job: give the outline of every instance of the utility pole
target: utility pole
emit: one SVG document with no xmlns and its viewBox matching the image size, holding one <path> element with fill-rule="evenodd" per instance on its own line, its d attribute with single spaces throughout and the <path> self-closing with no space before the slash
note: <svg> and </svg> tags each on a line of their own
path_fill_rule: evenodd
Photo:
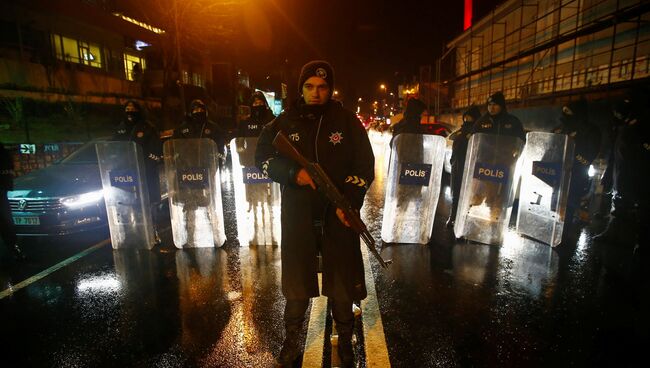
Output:
<svg viewBox="0 0 650 368">
<path fill-rule="evenodd" d="M 185 97 L 183 83 L 182 58 L 181 55 L 180 39 L 179 36 L 178 13 L 178 0 L 174 0 L 174 17 L 175 39 L 176 52 L 177 66 L 178 78 L 177 82 L 179 90 L 179 95 L 181 102 L 181 111 L 183 118 L 186 114 L 185 101 Z"/>
</svg>

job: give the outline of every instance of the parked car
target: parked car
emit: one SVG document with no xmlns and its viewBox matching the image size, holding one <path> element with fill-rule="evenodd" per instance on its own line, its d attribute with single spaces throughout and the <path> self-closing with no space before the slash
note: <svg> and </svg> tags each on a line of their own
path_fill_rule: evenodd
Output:
<svg viewBox="0 0 650 368">
<path fill-rule="evenodd" d="M 95 148 L 95 142 L 106 140 L 102 138 L 86 143 L 67 157 L 45 168 L 31 172 L 15 179 L 14 184 L 14 190 L 7 193 L 17 234 L 22 235 L 62 235 L 105 228 L 108 226 L 101 180 Z M 161 186 L 164 199 L 166 195 L 165 186 Z"/>
<path fill-rule="evenodd" d="M 102 187 L 95 149 L 95 140 L 84 145 L 67 157 L 45 168 L 31 172 L 15 179 L 13 191 L 7 192 L 17 235 L 62 235 L 86 230 L 90 230 L 107 226 Z"/>
</svg>

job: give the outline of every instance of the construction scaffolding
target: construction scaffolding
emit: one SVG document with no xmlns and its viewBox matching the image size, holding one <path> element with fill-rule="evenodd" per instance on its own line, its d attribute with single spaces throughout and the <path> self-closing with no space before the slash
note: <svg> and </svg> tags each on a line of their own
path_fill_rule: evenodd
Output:
<svg viewBox="0 0 650 368">
<path fill-rule="evenodd" d="M 650 2 L 646 0 L 511 0 L 503 4 L 447 45 L 449 51 L 455 51 L 455 77 L 450 81 L 452 109 L 464 108 L 472 104 L 483 104 L 491 93 L 502 91 L 508 100 L 518 102 L 570 94 L 578 94 L 590 91 L 617 88 L 650 76 Z"/>
</svg>

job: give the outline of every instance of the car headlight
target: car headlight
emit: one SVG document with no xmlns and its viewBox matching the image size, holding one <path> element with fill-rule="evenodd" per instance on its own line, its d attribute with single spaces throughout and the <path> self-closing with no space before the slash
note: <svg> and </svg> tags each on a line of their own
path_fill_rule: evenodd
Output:
<svg viewBox="0 0 650 368">
<path fill-rule="evenodd" d="M 103 190 L 99 190 L 78 195 L 70 196 L 62 198 L 60 201 L 62 204 L 69 208 L 76 208 L 95 203 L 103 199 L 104 195 Z"/>
<path fill-rule="evenodd" d="M 593 165 L 590 165 L 590 166 L 588 170 L 588 176 L 591 178 L 595 176 L 596 172 L 596 170 Z"/>
</svg>

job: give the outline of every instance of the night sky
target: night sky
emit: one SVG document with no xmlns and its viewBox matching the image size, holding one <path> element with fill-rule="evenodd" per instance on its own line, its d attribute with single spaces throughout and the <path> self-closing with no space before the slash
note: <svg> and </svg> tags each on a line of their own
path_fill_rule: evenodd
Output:
<svg viewBox="0 0 650 368">
<path fill-rule="evenodd" d="M 379 92 L 379 83 L 385 83 L 396 92 L 396 84 L 409 80 L 419 73 L 419 65 L 434 64 L 445 43 L 462 33 L 463 17 L 463 0 L 432 1 L 404 0 L 399 1 L 341 0 L 257 0 L 250 3 L 255 5 L 255 10 L 244 10 L 244 18 L 255 24 L 268 21 L 271 34 L 259 35 L 258 30 L 265 27 L 245 27 L 253 31 L 245 32 L 247 40 L 237 53 L 240 64 L 250 71 L 254 81 L 259 78 L 266 69 L 271 69 L 286 58 L 289 62 L 289 69 L 296 70 L 307 61 L 318 58 L 331 61 L 336 71 L 336 86 L 347 98 L 370 97 Z M 501 0 L 474 0 L 475 19 L 487 13 Z"/>
<path fill-rule="evenodd" d="M 462 32 L 464 0 L 432 0 L 428 1 L 408 0 L 393 1 L 367 0 L 249 0 L 242 3 L 241 20 L 236 22 L 237 36 L 227 49 L 216 53 L 218 61 L 231 61 L 248 72 L 256 86 L 262 85 L 266 76 L 283 69 L 296 74 L 305 62 L 315 59 L 325 59 L 332 63 L 336 72 L 336 88 L 349 101 L 358 97 L 371 98 L 379 94 L 379 85 L 384 82 L 390 90 L 396 92 L 396 85 L 410 80 L 419 73 L 419 66 L 434 64 L 445 44 Z M 474 19 L 478 19 L 503 0 L 474 0 Z"/>
</svg>

